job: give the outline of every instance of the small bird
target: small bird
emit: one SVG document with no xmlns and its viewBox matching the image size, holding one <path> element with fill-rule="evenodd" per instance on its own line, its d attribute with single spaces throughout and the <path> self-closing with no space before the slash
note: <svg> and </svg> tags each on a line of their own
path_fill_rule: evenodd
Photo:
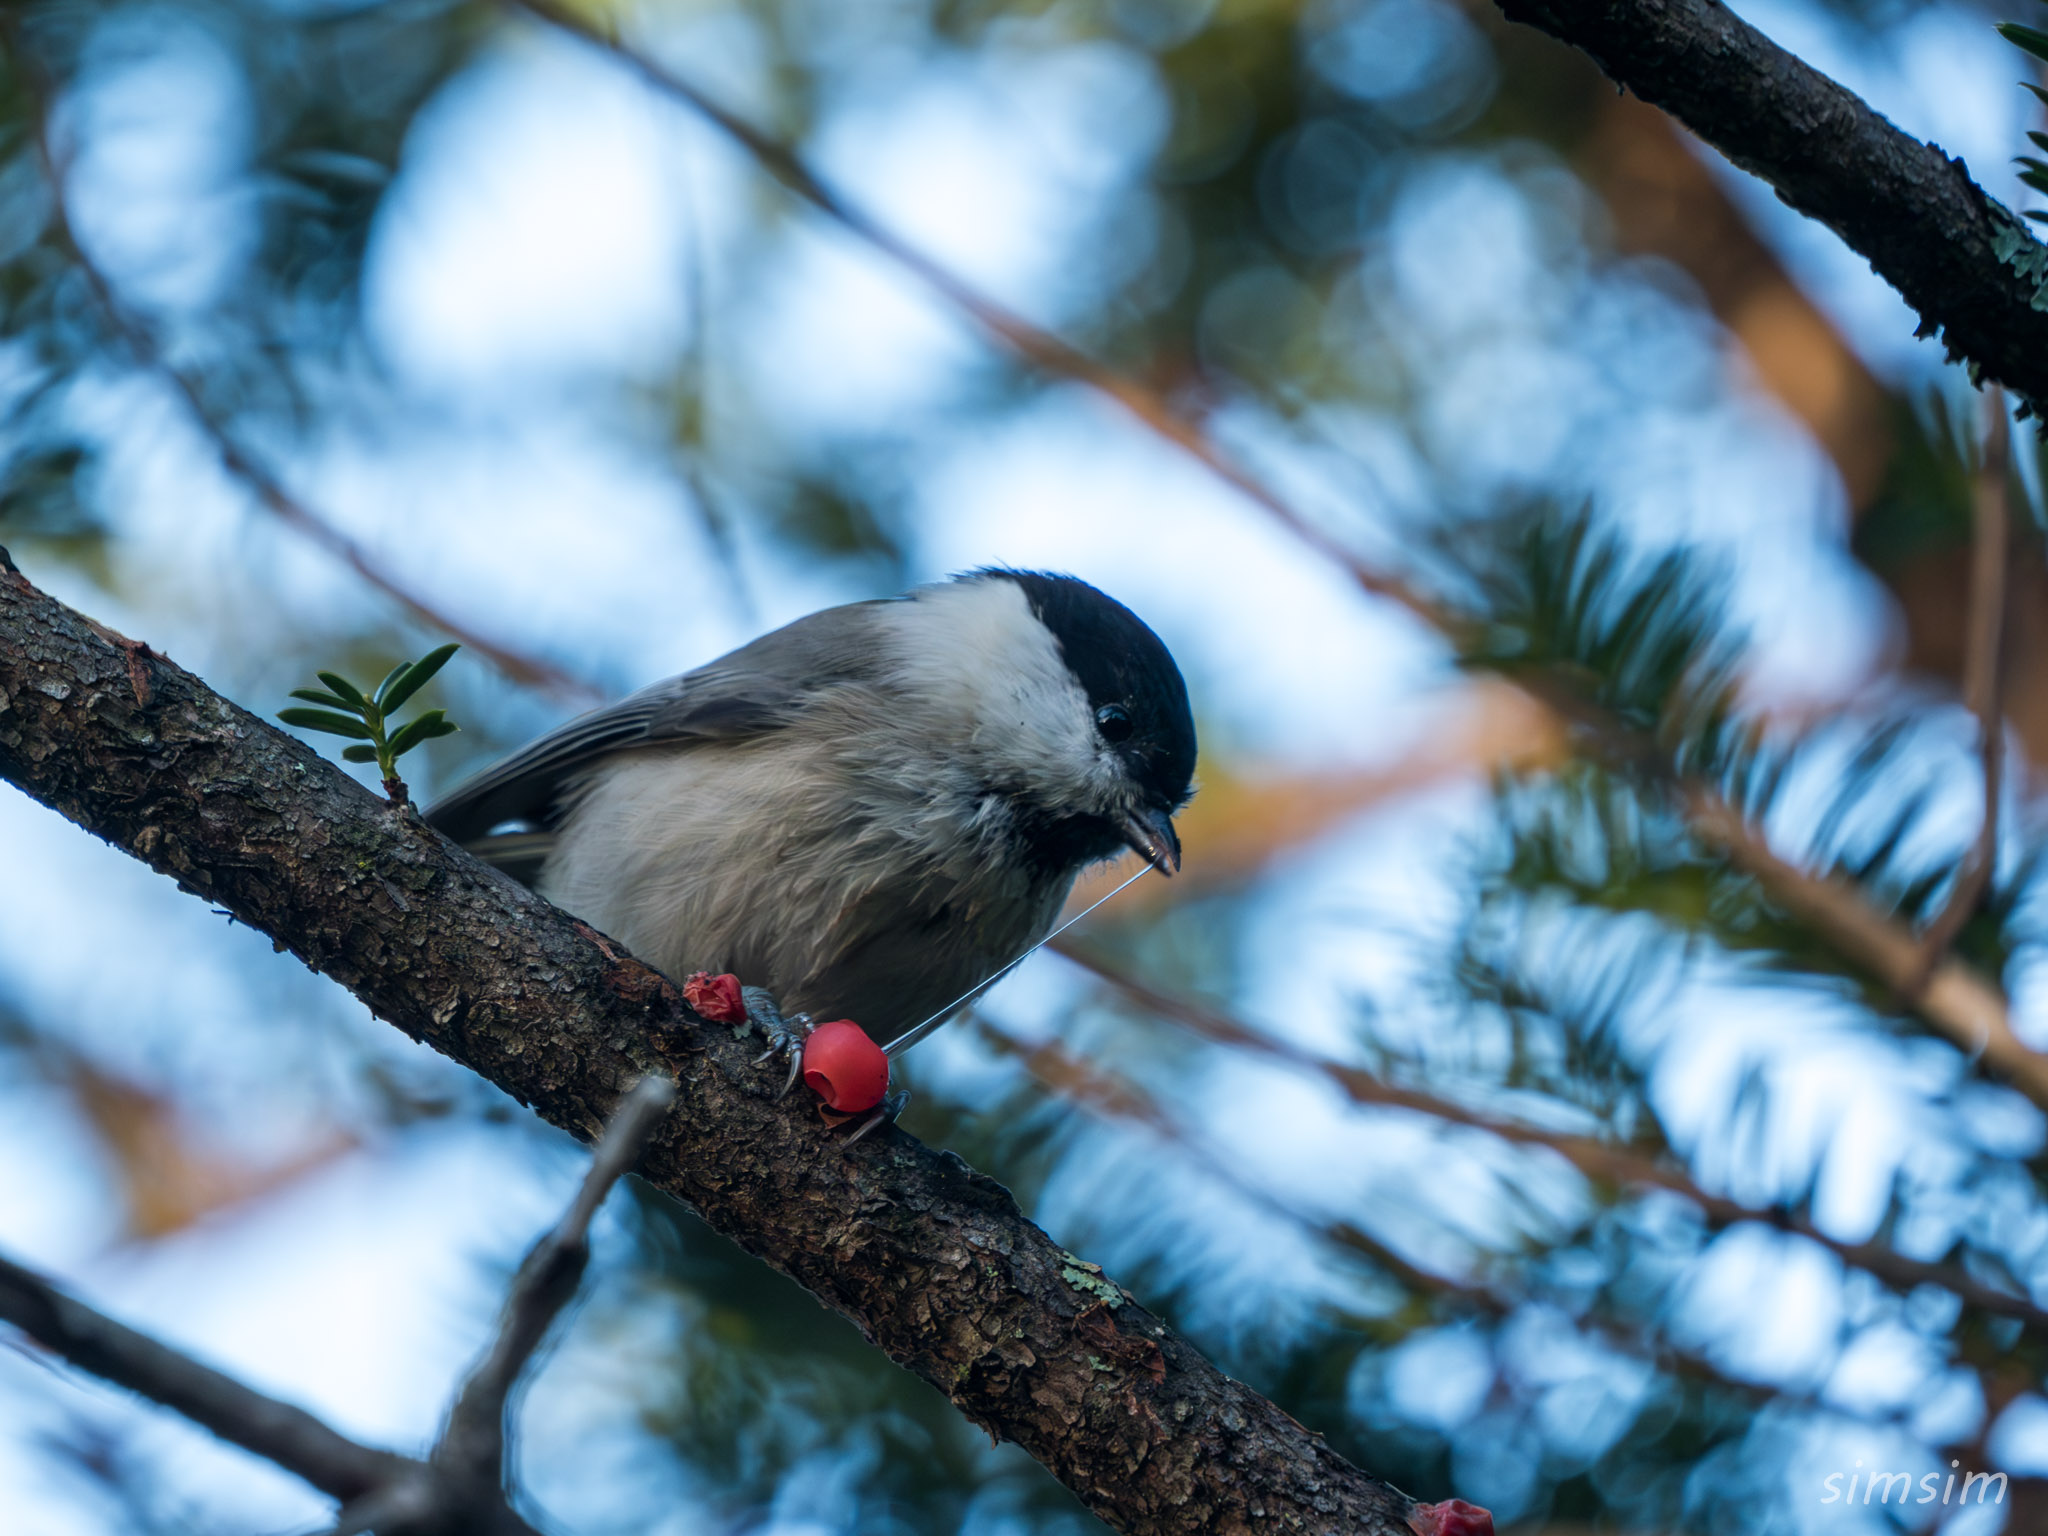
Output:
<svg viewBox="0 0 2048 1536">
<path fill-rule="evenodd" d="M 567 723 L 458 787 L 426 813 L 430 823 L 679 981 L 695 972 L 732 973 L 794 1012 L 855 1019 L 876 1040 L 889 1041 L 947 1008 L 1048 935 L 1081 870 L 1130 848 L 1165 875 L 1181 863 L 1173 815 L 1191 796 L 1197 743 L 1184 680 L 1166 647 L 1130 610 L 1073 576 L 992 567 L 883 599 L 818 611 L 699 668 Z"/>
</svg>

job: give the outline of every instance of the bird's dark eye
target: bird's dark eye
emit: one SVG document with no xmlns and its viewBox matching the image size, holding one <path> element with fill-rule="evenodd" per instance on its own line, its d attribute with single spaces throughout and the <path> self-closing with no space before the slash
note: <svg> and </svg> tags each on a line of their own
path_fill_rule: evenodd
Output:
<svg viewBox="0 0 2048 1536">
<path fill-rule="evenodd" d="M 1133 725 L 1128 711 L 1122 705 L 1110 704 L 1097 709 L 1095 716 L 1099 731 L 1104 740 L 1112 744 L 1118 744 L 1128 739 L 1133 732 Z"/>
</svg>

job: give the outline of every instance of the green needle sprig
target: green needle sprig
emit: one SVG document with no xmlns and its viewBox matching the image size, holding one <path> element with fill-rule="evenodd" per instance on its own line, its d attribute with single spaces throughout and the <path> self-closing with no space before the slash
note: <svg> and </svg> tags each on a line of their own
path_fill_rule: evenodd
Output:
<svg viewBox="0 0 2048 1536">
<path fill-rule="evenodd" d="M 451 642 L 417 660 L 398 664 L 373 691 L 367 691 L 335 672 L 321 671 L 317 675 L 324 688 L 292 689 L 291 696 L 321 708 L 287 708 L 277 713 L 281 722 L 304 729 L 355 739 L 342 753 L 346 761 L 378 764 L 387 795 L 395 806 L 409 804 L 406 787 L 397 772 L 396 759 L 422 742 L 454 733 L 459 729 L 441 709 L 428 710 L 388 733 L 390 718 L 426 684 L 461 647 Z"/>
<path fill-rule="evenodd" d="M 2004 22 L 1997 24 L 1996 29 L 2006 40 L 2038 61 L 2048 62 L 2048 32 L 2021 23 Z M 2048 193 L 2048 163 L 2036 156 L 2014 156 L 2014 162 L 2021 167 L 2017 179 L 2036 192 Z M 2048 135 L 2030 130 L 2025 137 L 2038 149 L 2048 153 Z M 2048 103 L 2048 90 L 2029 82 L 2021 82 L 2023 87 L 2044 103 Z M 2026 213 L 2026 218 L 2048 223 L 2048 210 L 2033 210 Z"/>
</svg>

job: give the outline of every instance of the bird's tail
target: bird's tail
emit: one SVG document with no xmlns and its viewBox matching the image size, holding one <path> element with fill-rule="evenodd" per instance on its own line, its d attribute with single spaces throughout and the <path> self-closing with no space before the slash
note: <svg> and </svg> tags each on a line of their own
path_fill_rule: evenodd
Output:
<svg viewBox="0 0 2048 1536">
<path fill-rule="evenodd" d="M 518 831 L 488 835 L 468 841 L 463 846 L 473 855 L 502 870 L 523 884 L 533 886 L 544 864 L 555 848 L 556 834 L 550 831 Z"/>
</svg>

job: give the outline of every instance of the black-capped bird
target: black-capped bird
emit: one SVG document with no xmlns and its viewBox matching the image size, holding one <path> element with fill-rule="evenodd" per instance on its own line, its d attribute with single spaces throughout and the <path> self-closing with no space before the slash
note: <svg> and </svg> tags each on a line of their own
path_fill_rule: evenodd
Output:
<svg viewBox="0 0 2048 1536">
<path fill-rule="evenodd" d="M 989 568 L 884 600 L 855 603 L 811 614 L 703 666 L 566 724 L 458 787 L 426 813 L 428 821 L 679 981 L 695 972 L 734 973 L 791 1011 L 852 1017 L 877 1041 L 894 1041 L 976 987 L 1048 935 L 1079 872 L 1128 848 L 1168 875 L 1181 859 L 1172 817 L 1191 795 L 1197 745 L 1185 684 L 1166 646 L 1128 608 L 1072 576 Z"/>
</svg>

